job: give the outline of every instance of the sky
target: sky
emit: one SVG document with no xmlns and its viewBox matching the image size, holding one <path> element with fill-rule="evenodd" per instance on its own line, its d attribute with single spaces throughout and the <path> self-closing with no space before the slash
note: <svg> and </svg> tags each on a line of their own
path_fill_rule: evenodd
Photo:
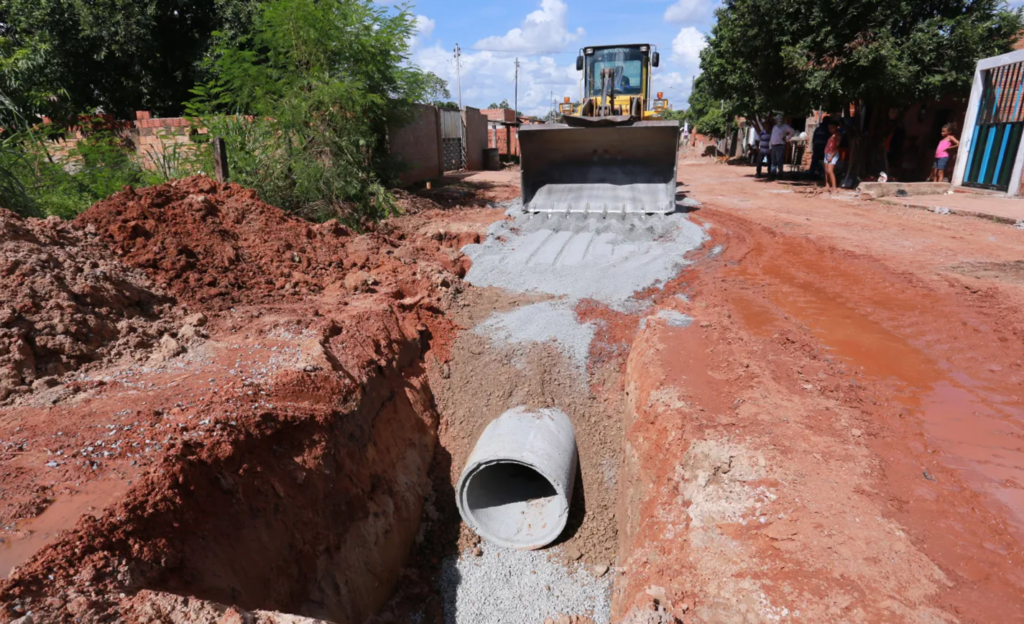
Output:
<svg viewBox="0 0 1024 624">
<path fill-rule="evenodd" d="M 531 115 L 545 115 L 552 107 L 552 98 L 560 102 L 564 96 L 579 100 L 581 73 L 575 70 L 575 60 L 581 47 L 622 43 L 650 43 L 660 51 L 661 64 L 654 72 L 654 91 L 662 91 L 676 109 L 685 108 L 693 78 L 699 71 L 699 54 L 714 20 L 713 12 L 721 0 L 527 0 L 520 2 L 485 0 L 419 0 L 410 8 L 417 18 L 417 32 L 411 43 L 412 62 L 427 71 L 431 71 L 448 81 L 453 101 L 458 100 L 454 45 L 461 47 L 461 89 L 463 105 L 482 108 L 505 99 L 514 103 L 515 57 L 520 61 L 518 110 Z"/>
</svg>

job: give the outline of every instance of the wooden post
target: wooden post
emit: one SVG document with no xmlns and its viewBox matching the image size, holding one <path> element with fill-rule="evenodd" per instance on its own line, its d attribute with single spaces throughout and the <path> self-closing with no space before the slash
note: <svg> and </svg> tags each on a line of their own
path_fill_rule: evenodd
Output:
<svg viewBox="0 0 1024 624">
<path fill-rule="evenodd" d="M 213 140 L 213 150 L 215 169 L 215 176 L 217 181 L 221 183 L 226 183 L 229 177 L 229 172 L 227 154 L 224 139 L 216 136 Z"/>
</svg>

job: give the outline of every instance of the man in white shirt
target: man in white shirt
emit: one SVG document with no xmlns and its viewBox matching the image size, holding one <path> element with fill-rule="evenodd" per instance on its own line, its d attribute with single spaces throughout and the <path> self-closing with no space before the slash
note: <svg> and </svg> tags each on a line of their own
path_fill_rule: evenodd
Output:
<svg viewBox="0 0 1024 624">
<path fill-rule="evenodd" d="M 770 145 L 769 180 L 774 179 L 777 175 L 781 175 L 783 168 L 785 156 L 786 144 L 788 140 L 797 134 L 795 130 L 788 124 L 784 122 L 784 117 L 780 114 L 775 116 L 775 124 L 772 130 L 770 141 Z"/>
</svg>

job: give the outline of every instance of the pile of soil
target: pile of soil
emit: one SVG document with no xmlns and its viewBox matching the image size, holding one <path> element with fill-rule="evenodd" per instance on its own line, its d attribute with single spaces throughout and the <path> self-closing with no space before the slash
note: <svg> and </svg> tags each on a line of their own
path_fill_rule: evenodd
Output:
<svg viewBox="0 0 1024 624">
<path fill-rule="evenodd" d="M 105 238 L 123 262 L 146 271 L 153 280 L 184 302 L 215 310 L 238 304 L 262 304 L 292 301 L 320 293 L 389 292 L 400 298 L 423 294 L 423 282 L 442 280 L 445 271 L 464 276 L 458 253 L 423 241 L 405 241 L 405 234 L 384 228 L 358 236 L 336 221 L 316 224 L 291 215 L 258 199 L 255 192 L 235 184 L 221 184 L 203 175 L 141 190 L 128 188 L 95 205 L 76 219 L 76 224 Z"/>
<path fill-rule="evenodd" d="M 143 272 L 122 267 L 102 240 L 54 217 L 46 220 L 24 219 L 5 209 L 0 209 L 0 401 L 9 400 L 32 389 L 56 384 L 56 378 L 106 356 L 118 356 L 152 347 L 160 336 L 172 328 L 170 299 L 163 295 Z"/>
<path fill-rule="evenodd" d="M 317 225 L 294 217 L 259 200 L 253 191 L 234 184 L 221 184 L 201 176 L 140 190 L 126 189 L 96 204 L 76 219 L 77 226 L 90 228 L 112 244 L 113 250 L 126 264 L 144 269 L 160 284 L 182 300 L 224 304 L 265 301 L 275 295 L 301 295 L 320 291 L 323 285 L 339 278 L 357 262 L 347 259 L 343 249 L 351 233 L 335 221 Z"/>
</svg>

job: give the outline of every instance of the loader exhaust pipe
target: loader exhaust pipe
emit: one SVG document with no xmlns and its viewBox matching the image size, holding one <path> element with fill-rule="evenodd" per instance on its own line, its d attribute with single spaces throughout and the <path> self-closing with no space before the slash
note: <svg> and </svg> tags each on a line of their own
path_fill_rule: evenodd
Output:
<svg viewBox="0 0 1024 624">
<path fill-rule="evenodd" d="M 520 127 L 521 179 L 524 210 L 529 212 L 602 214 L 607 215 L 633 213 L 671 213 L 676 209 L 675 200 L 679 124 L 675 121 L 622 122 L 614 118 L 573 118 L 583 125 L 575 127 L 558 124 L 529 125 Z"/>
<path fill-rule="evenodd" d="M 503 547 L 530 550 L 541 548 L 556 540 L 566 526 L 577 467 L 577 453 L 573 427 L 568 417 L 557 409 L 528 410 L 524 407 L 518 407 L 504 413 L 488 425 L 479 439 L 457 483 L 457 505 L 463 520 L 479 535 L 488 541 Z"/>
</svg>

